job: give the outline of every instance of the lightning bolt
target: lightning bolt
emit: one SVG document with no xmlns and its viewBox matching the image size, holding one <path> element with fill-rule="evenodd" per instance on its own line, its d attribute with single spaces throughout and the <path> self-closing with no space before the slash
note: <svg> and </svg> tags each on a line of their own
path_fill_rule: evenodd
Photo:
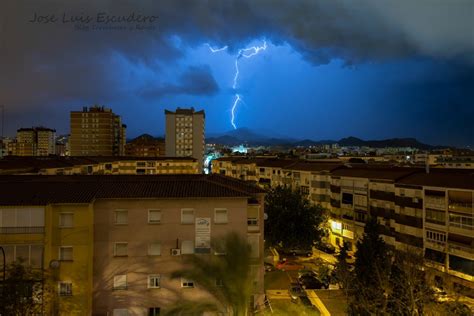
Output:
<svg viewBox="0 0 474 316">
<path fill-rule="evenodd" d="M 267 49 L 267 44 L 264 39 L 262 46 L 255 46 L 239 49 L 234 63 L 235 67 L 235 73 L 232 86 L 233 90 L 236 90 L 238 83 L 238 79 L 240 74 L 239 67 L 239 61 L 242 57 L 245 58 L 250 58 L 254 56 Z M 241 95 L 235 93 L 235 98 L 231 110 L 231 124 L 234 129 L 238 129 L 235 123 L 235 111 L 239 103 L 243 101 Z M 213 48 L 210 44 L 206 43 L 212 53 L 217 53 L 228 49 L 227 45 L 220 48 Z"/>
</svg>

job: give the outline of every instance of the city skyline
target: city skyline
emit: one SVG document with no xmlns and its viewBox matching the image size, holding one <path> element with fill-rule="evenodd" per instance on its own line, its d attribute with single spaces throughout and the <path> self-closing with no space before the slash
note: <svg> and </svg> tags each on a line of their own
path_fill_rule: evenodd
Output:
<svg viewBox="0 0 474 316">
<path fill-rule="evenodd" d="M 5 135 L 13 135 L 18 128 L 43 125 L 56 129 L 58 134 L 69 133 L 68 113 L 96 103 L 111 108 L 127 123 L 130 139 L 141 134 L 162 135 L 165 129 L 163 110 L 192 107 L 206 111 L 206 131 L 216 133 L 232 130 L 231 109 L 237 94 L 243 99 L 236 109 L 235 125 L 299 139 L 338 139 L 350 136 L 371 139 L 414 137 L 422 142 L 435 145 L 474 146 L 474 129 L 469 117 L 473 116 L 474 86 L 473 42 L 470 36 L 472 4 L 462 0 L 448 6 L 439 2 L 428 5 L 414 4 L 381 5 L 371 1 L 363 1 L 359 5 L 301 1 L 296 6 L 282 0 L 274 5 L 260 1 L 250 3 L 245 1 L 217 3 L 207 5 L 170 2 L 138 6 L 126 1 L 120 6 L 103 6 L 86 1 L 65 5 L 50 1 L 48 6 L 27 5 L 21 2 L 2 4 L 2 59 L 5 66 L 0 76 L 0 104 L 5 105 Z M 115 15 L 129 16 L 133 13 L 159 17 L 153 22 L 143 22 L 144 29 L 124 30 L 91 29 L 95 22 L 67 23 L 73 16 L 96 18 L 100 12 Z M 254 46 L 261 46 L 264 41 L 267 48 L 248 60 L 239 59 L 239 82 L 234 89 L 235 65 L 240 50 Z M 41 16 L 56 16 L 59 21 L 46 23 L 31 22 Z M 209 49 L 225 48 L 216 54 Z M 109 26 L 123 26 L 123 23 L 109 23 Z"/>
</svg>

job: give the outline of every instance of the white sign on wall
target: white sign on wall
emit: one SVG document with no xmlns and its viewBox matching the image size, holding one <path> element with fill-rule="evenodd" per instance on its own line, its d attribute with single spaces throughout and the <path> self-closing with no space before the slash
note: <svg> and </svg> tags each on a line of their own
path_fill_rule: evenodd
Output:
<svg viewBox="0 0 474 316">
<path fill-rule="evenodd" d="M 211 229 L 211 218 L 205 218 L 199 217 L 194 221 L 196 221 L 195 226 L 195 244 L 196 252 L 209 252 L 211 247 L 210 237 Z"/>
</svg>

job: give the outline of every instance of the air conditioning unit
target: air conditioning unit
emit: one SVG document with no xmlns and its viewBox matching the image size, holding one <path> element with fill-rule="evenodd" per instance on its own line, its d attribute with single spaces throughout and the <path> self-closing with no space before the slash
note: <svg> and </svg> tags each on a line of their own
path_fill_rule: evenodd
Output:
<svg viewBox="0 0 474 316">
<path fill-rule="evenodd" d="M 181 255 L 181 249 L 171 249 L 171 255 L 173 256 L 177 256 Z"/>
</svg>

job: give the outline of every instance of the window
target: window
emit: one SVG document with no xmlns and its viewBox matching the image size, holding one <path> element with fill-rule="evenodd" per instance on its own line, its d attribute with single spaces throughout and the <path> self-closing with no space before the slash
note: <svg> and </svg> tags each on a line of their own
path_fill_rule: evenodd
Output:
<svg viewBox="0 0 474 316">
<path fill-rule="evenodd" d="M 153 242 L 155 243 L 150 243 L 148 247 L 148 255 L 154 256 L 158 256 L 161 255 L 161 246 L 160 242 Z"/>
<path fill-rule="evenodd" d="M 160 307 L 150 307 L 149 309 L 148 316 L 159 316 L 160 314 Z"/>
<path fill-rule="evenodd" d="M 73 213 L 60 213 L 59 216 L 59 226 L 62 227 L 73 227 Z"/>
<path fill-rule="evenodd" d="M 187 279 L 183 278 L 181 278 L 181 287 L 184 288 L 194 288 L 194 281 L 192 280 Z"/>
<path fill-rule="evenodd" d="M 247 222 L 248 226 L 258 226 L 258 223 L 259 209 L 255 207 L 249 207 L 247 211 Z"/>
<path fill-rule="evenodd" d="M 191 240 L 183 240 L 181 243 L 181 254 L 190 254 L 194 253 L 194 242 Z"/>
<path fill-rule="evenodd" d="M 215 281 L 215 285 L 218 287 L 222 287 L 224 286 L 223 281 L 222 279 L 217 278 Z"/>
<path fill-rule="evenodd" d="M 246 238 L 248 238 L 248 242 L 250 246 L 250 257 L 253 258 L 258 258 L 260 254 L 259 247 L 259 235 L 250 235 Z"/>
<path fill-rule="evenodd" d="M 224 240 L 219 240 L 213 243 L 215 244 L 213 245 L 214 249 L 214 254 L 217 255 L 226 255 L 226 249 Z"/>
<path fill-rule="evenodd" d="M 113 316 L 129 316 L 129 314 L 128 309 L 121 308 L 119 309 L 114 309 L 113 312 Z"/>
<path fill-rule="evenodd" d="M 62 296 L 72 296 L 72 283 L 63 282 L 59 282 L 59 295 Z"/>
<path fill-rule="evenodd" d="M 160 223 L 161 221 L 161 210 L 149 210 L 148 213 L 148 223 L 153 224 Z"/>
<path fill-rule="evenodd" d="M 342 193 L 342 203 L 344 204 L 348 204 L 352 205 L 353 203 L 353 195 L 349 193 Z"/>
<path fill-rule="evenodd" d="M 184 224 L 193 224 L 194 222 L 194 210 L 192 209 L 182 209 L 181 214 L 181 223 Z"/>
<path fill-rule="evenodd" d="M 64 246 L 59 248 L 59 260 L 64 261 L 72 261 L 73 259 L 73 247 L 69 246 Z"/>
<path fill-rule="evenodd" d="M 227 209 L 215 209 L 214 220 L 214 222 L 218 224 L 222 223 L 226 223 L 228 222 Z"/>
<path fill-rule="evenodd" d="M 128 211 L 126 210 L 119 210 L 115 211 L 115 216 L 114 220 L 115 224 L 120 225 L 127 224 L 128 222 Z"/>
<path fill-rule="evenodd" d="M 125 275 L 115 275 L 114 277 L 113 284 L 113 288 L 114 290 L 118 290 L 127 289 L 127 276 Z"/>
<path fill-rule="evenodd" d="M 158 274 L 154 275 L 149 275 L 148 278 L 148 288 L 160 288 L 160 275 Z"/>
<path fill-rule="evenodd" d="M 114 256 L 128 256 L 128 243 L 126 242 L 118 242 L 114 244 Z"/>
</svg>

